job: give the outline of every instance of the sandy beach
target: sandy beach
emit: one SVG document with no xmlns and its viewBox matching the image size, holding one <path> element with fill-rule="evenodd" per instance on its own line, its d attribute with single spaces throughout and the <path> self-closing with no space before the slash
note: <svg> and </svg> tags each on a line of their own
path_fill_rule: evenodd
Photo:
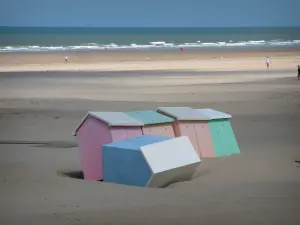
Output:
<svg viewBox="0 0 300 225">
<path fill-rule="evenodd" d="M 0 190 L 1 194 L 0 209 L 0 224 L 24 225 L 85 224 L 96 225 L 134 224 L 138 225 L 157 224 L 218 224 L 229 225 L 238 224 L 255 225 L 300 224 L 300 165 L 294 162 L 300 159 L 300 83 L 297 79 L 296 67 L 300 62 L 300 49 L 272 49 L 274 50 L 220 51 L 180 51 L 100 52 L 37 53 L 0 53 Z M 192 181 L 176 183 L 164 189 L 139 188 L 100 182 L 88 182 L 77 178 L 81 168 L 77 142 L 71 133 L 87 110 L 118 111 L 144 109 L 154 109 L 159 106 L 188 106 L 198 108 L 211 108 L 232 114 L 232 124 L 241 149 L 241 154 L 223 158 L 203 159 Z M 271 69 L 266 69 L 265 56 L 271 56 Z M 67 53 L 70 63 L 64 63 L 64 57 Z"/>
<path fill-rule="evenodd" d="M 77 70 L 88 71 L 125 71 L 148 70 L 178 70 L 201 71 L 222 71 L 245 70 L 260 70 L 265 69 L 265 57 L 271 56 L 271 65 L 273 69 L 295 69 L 300 59 L 300 47 L 286 48 L 266 49 L 262 50 L 258 49 L 232 50 L 225 49 L 215 50 L 208 50 L 204 49 L 198 50 L 186 50 L 180 53 L 179 49 L 163 51 L 152 51 L 148 50 L 142 51 L 116 51 L 112 50 L 102 51 L 94 51 L 88 52 L 84 51 L 70 52 L 59 52 L 49 53 L 45 52 L 31 53 L 0 53 L 0 71 L 6 72 L 13 71 L 72 71 Z M 65 56 L 68 56 L 69 63 L 64 63 Z"/>
</svg>

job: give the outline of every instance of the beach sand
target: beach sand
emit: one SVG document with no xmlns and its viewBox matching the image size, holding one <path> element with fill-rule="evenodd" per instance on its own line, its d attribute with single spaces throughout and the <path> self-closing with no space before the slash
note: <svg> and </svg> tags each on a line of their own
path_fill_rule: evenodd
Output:
<svg viewBox="0 0 300 225">
<path fill-rule="evenodd" d="M 0 71 L 43 71 L 47 70 L 54 71 L 94 70 L 99 71 L 115 71 L 154 70 L 167 70 L 214 71 L 250 70 L 261 69 L 265 69 L 265 57 L 271 56 L 271 67 L 274 69 L 295 69 L 300 60 L 300 48 L 278 48 L 276 49 L 265 49 L 264 51 L 256 49 L 234 50 L 220 49 L 222 50 L 185 50 L 183 53 L 178 50 L 160 51 L 112 51 L 114 50 L 87 52 L 84 51 L 80 52 L 30 53 L 0 53 Z M 69 63 L 64 63 L 65 56 L 68 56 Z"/>
<path fill-rule="evenodd" d="M 47 225 L 62 224 L 111 224 L 171 224 L 221 224 L 225 225 L 240 224 L 291 225 L 300 224 L 300 166 L 293 161 L 300 160 L 300 83 L 297 79 L 296 66 L 300 56 L 299 51 L 285 50 L 268 52 L 252 51 L 178 52 L 175 57 L 173 52 L 129 52 L 127 58 L 123 52 L 87 53 L 68 53 L 70 64 L 63 63 L 65 53 L 47 54 L 0 54 L 0 93 L 0 191 L 1 195 L 0 208 L 0 224 L 20 224 L 24 225 L 41 224 Z M 81 168 L 76 139 L 70 134 L 88 110 L 117 111 L 144 109 L 153 109 L 159 106 L 189 106 L 197 108 L 211 108 L 233 114 L 232 124 L 241 149 L 241 154 L 223 158 L 203 159 L 192 181 L 175 183 L 164 189 L 139 188 L 100 182 L 85 181 L 77 177 Z M 265 55 L 270 55 L 272 60 L 271 68 L 266 70 L 264 60 Z M 72 60 L 73 55 L 82 55 L 77 63 Z M 141 60 L 142 56 L 151 60 Z"/>
</svg>

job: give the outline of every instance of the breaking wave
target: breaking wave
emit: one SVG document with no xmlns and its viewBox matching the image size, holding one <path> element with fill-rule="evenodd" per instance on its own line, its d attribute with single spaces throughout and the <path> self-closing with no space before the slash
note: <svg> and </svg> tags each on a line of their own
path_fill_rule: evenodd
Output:
<svg viewBox="0 0 300 225">
<path fill-rule="evenodd" d="M 70 46 L 0 46 L 0 52 L 36 52 L 59 51 L 67 51 L 90 50 L 114 50 L 123 49 L 127 50 L 146 49 L 170 49 L 183 47 L 184 48 L 227 48 L 231 47 L 235 48 L 240 47 L 255 47 L 259 46 L 263 47 L 290 46 L 300 46 L 300 40 L 270 40 L 272 41 L 259 40 L 257 41 L 252 40 L 248 41 L 244 41 L 236 42 L 231 41 L 225 42 L 203 42 L 199 41 L 192 43 L 189 42 L 185 43 L 170 43 L 162 41 L 154 41 L 147 44 L 139 44 L 133 43 L 129 45 L 125 45 L 114 43 L 104 44 L 90 43 L 78 45 Z"/>
</svg>

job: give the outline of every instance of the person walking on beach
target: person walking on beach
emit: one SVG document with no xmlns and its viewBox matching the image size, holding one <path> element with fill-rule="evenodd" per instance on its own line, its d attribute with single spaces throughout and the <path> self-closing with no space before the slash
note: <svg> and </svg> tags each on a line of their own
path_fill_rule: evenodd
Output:
<svg viewBox="0 0 300 225">
<path fill-rule="evenodd" d="M 298 65 L 298 77 L 297 75 L 299 81 L 300 77 L 300 65 Z"/>
<path fill-rule="evenodd" d="M 269 55 L 266 59 L 266 63 L 268 69 L 270 65 L 270 58 Z"/>
<path fill-rule="evenodd" d="M 68 63 L 68 56 L 65 56 L 65 63 Z"/>
</svg>

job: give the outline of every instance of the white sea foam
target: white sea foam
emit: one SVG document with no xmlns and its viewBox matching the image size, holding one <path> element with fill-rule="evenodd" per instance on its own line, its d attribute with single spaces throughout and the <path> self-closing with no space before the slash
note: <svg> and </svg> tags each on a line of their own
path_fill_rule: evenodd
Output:
<svg viewBox="0 0 300 225">
<path fill-rule="evenodd" d="M 217 46 L 219 44 L 215 43 L 201 43 L 202 46 Z"/>
<path fill-rule="evenodd" d="M 263 40 L 255 41 L 250 41 L 252 40 L 248 41 L 249 44 L 253 44 L 254 45 L 259 44 L 263 44 L 267 42 Z"/>
<path fill-rule="evenodd" d="M 225 45 L 230 47 L 231 45 L 232 47 L 237 46 L 237 47 L 240 46 L 247 46 L 246 42 L 239 42 L 235 43 L 232 42 L 228 43 Z"/>
<path fill-rule="evenodd" d="M 227 41 L 209 42 L 201 42 L 200 40 L 195 42 L 175 43 L 171 43 L 163 41 L 154 41 L 147 44 L 140 44 L 134 43 L 127 45 L 120 45 L 116 43 L 102 44 L 92 43 L 82 44 L 70 46 L 39 46 L 35 45 L 29 46 L 0 46 L 0 52 L 30 52 L 49 51 L 82 50 L 101 50 L 108 49 L 106 50 L 131 49 L 168 49 L 184 47 L 185 48 L 215 48 L 238 47 L 260 47 L 269 46 L 273 47 L 280 46 L 300 46 L 300 40 L 272 40 L 268 41 L 262 40 L 236 41 L 236 42 L 231 40 Z"/>
<path fill-rule="evenodd" d="M 158 46 L 171 46 L 175 44 L 171 43 L 167 43 L 163 41 L 157 41 L 155 42 L 150 42 L 151 45 Z"/>
</svg>

